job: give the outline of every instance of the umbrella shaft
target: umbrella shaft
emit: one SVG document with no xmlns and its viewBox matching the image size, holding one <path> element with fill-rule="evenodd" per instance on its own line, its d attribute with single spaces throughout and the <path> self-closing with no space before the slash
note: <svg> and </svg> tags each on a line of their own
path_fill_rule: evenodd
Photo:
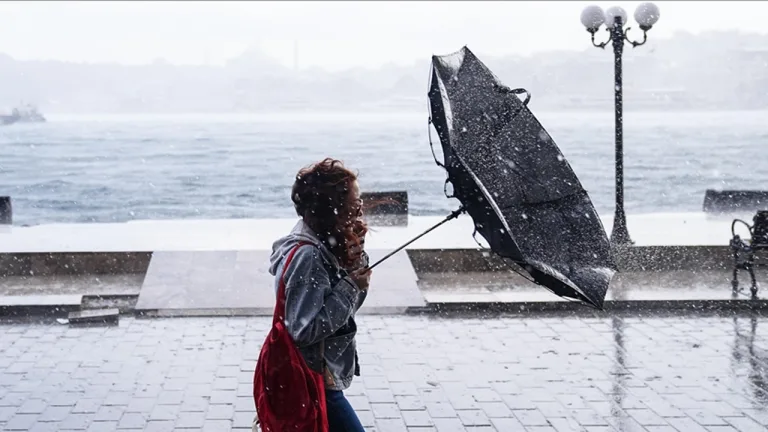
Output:
<svg viewBox="0 0 768 432">
<path fill-rule="evenodd" d="M 457 210 L 453 212 L 441 221 L 420 234 L 399 247 L 386 255 L 367 268 L 370 270 L 377 266 L 381 263 L 422 237 L 447 222 L 458 217 L 464 210 L 463 206 Z"/>
</svg>

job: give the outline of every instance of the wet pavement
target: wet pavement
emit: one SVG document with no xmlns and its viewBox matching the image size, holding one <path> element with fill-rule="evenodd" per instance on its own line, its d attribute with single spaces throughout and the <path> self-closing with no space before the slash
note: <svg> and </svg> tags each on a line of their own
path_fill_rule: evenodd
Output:
<svg viewBox="0 0 768 432">
<path fill-rule="evenodd" d="M 585 431 L 707 432 L 765 431 L 768 417 L 768 320 L 758 315 L 721 316 L 685 315 L 632 316 L 628 315 L 539 315 L 522 316 L 454 317 L 414 316 L 360 316 L 358 337 L 363 376 L 346 393 L 369 431 L 519 431 L 542 432 Z M 72 327 L 54 324 L 4 323 L 0 327 L 0 431 L 94 431 L 249 430 L 253 417 L 252 372 L 258 352 L 271 320 L 267 318 L 200 318 L 148 319 L 122 318 L 118 327 Z"/>
</svg>

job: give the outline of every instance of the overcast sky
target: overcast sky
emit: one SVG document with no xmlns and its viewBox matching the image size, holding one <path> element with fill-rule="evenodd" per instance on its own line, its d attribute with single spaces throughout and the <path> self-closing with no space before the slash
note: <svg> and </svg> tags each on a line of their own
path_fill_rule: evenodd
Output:
<svg viewBox="0 0 768 432">
<path fill-rule="evenodd" d="M 252 46 L 259 47 L 285 65 L 293 65 L 294 40 L 298 42 L 300 67 L 317 66 L 332 70 L 357 66 L 376 67 L 388 62 L 406 63 L 453 51 L 467 43 L 475 52 L 489 55 L 533 52 L 556 49 L 576 50 L 589 47 L 588 35 L 579 22 L 580 11 L 587 5 L 622 6 L 631 16 L 639 2 L 521 2 L 439 1 L 423 2 L 297 2 L 183 2 L 58 2 L 0 2 L 0 51 L 19 59 L 52 59 L 81 62 L 115 62 L 140 65 L 161 57 L 175 64 L 221 64 Z M 680 30 L 691 31 L 739 29 L 764 33 L 768 30 L 768 2 L 704 1 L 667 2 L 660 1 L 661 18 L 649 37 L 667 37 Z"/>
</svg>

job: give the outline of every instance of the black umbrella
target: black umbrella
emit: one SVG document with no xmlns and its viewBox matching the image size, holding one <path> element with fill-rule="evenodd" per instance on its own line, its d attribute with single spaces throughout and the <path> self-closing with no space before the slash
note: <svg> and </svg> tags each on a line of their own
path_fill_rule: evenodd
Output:
<svg viewBox="0 0 768 432">
<path fill-rule="evenodd" d="M 453 196 L 463 205 L 439 224 L 412 240 L 408 244 L 463 212 L 468 212 L 475 222 L 476 231 L 485 238 L 493 252 L 521 266 L 534 281 L 562 297 L 582 301 L 601 309 L 610 282 L 616 270 L 607 236 L 598 215 L 587 194 L 557 146 L 526 106 L 531 96 L 523 89 L 511 90 L 499 81 L 492 73 L 467 47 L 458 52 L 444 56 L 433 56 L 429 98 L 432 123 L 440 138 L 444 159 L 436 162 L 447 170 L 447 182 L 453 186 Z M 517 94 L 527 94 L 525 101 L 519 99 Z"/>
</svg>

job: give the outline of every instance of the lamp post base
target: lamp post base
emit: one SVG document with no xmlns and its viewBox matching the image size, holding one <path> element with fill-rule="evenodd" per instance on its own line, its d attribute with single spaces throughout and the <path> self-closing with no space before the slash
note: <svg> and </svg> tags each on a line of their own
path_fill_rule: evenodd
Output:
<svg viewBox="0 0 768 432">
<path fill-rule="evenodd" d="M 634 244 L 630 237 L 625 221 L 621 221 L 617 219 L 614 224 L 610 238 L 611 244 L 619 246 L 630 246 Z"/>
</svg>

